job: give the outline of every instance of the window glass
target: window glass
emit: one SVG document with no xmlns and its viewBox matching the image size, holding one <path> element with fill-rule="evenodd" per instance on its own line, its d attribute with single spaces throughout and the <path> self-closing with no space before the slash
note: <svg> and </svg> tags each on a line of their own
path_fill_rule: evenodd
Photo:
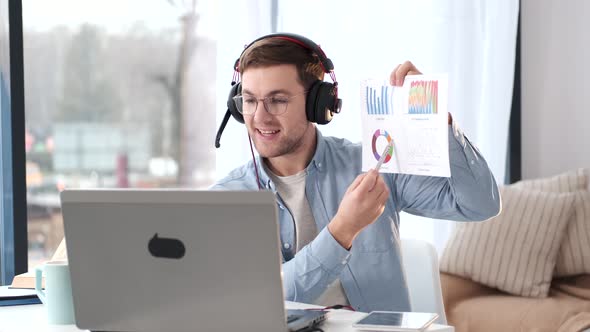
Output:
<svg viewBox="0 0 590 332">
<path fill-rule="evenodd" d="M 29 261 L 29 269 L 52 256 L 63 238 L 63 225 L 60 207 L 59 192 L 65 188 L 116 187 L 150 188 L 161 187 L 180 187 L 205 188 L 215 180 L 215 151 L 212 143 L 216 118 L 214 84 L 216 73 L 215 1 L 133 0 L 119 1 L 23 0 L 23 18 L 26 114 L 26 166 Z"/>
</svg>

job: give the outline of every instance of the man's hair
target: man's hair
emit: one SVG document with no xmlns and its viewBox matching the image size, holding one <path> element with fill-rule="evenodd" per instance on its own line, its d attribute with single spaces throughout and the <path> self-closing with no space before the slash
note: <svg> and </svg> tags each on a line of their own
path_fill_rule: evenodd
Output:
<svg viewBox="0 0 590 332">
<path fill-rule="evenodd" d="M 298 75 L 299 80 L 306 90 L 310 88 L 313 83 L 318 80 L 323 80 L 324 75 L 324 71 L 318 56 L 311 50 L 303 47 L 294 42 L 279 38 L 265 38 L 256 42 L 246 49 L 240 58 L 239 65 L 240 75 L 249 68 L 264 67 L 276 65 L 287 64 L 295 65 Z"/>
</svg>

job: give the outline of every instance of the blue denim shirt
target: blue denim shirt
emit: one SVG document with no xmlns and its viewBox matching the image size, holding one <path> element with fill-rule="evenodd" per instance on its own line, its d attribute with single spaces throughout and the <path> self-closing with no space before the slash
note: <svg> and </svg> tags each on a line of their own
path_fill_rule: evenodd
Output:
<svg viewBox="0 0 590 332">
<path fill-rule="evenodd" d="M 259 167 L 261 187 L 275 192 L 278 206 L 282 256 L 283 283 L 286 300 L 308 303 L 313 303 L 335 279 L 339 278 L 350 304 L 357 310 L 368 312 L 374 310 L 411 311 L 406 282 L 401 261 L 399 237 L 399 212 L 403 211 L 425 217 L 463 221 L 481 221 L 497 215 L 500 208 L 500 199 L 496 183 L 484 159 L 458 128 L 449 125 L 449 150 L 451 178 L 393 174 L 382 174 L 391 193 L 383 214 L 356 237 L 350 250 L 342 248 L 328 230 L 327 225 L 335 215 L 345 192 L 354 179 L 361 173 L 361 144 L 334 137 L 323 137 L 317 128 L 317 144 L 315 153 L 306 170 L 306 195 L 319 232 L 316 238 L 295 254 L 295 226 L 293 218 L 263 167 Z M 249 162 L 235 170 L 210 188 L 214 190 L 258 190 L 253 162 Z M 257 163 L 262 166 L 262 160 L 258 155 Z"/>
</svg>

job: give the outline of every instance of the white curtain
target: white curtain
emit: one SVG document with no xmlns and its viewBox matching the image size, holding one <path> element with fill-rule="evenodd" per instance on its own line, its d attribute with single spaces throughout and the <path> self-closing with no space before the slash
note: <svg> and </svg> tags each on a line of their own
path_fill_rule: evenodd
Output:
<svg viewBox="0 0 590 332">
<path fill-rule="evenodd" d="M 386 79 L 397 64 L 410 60 L 424 73 L 448 73 L 450 85 L 449 110 L 470 139 L 484 155 L 498 182 L 504 182 L 509 117 L 511 107 L 519 0 L 486 1 L 482 0 L 432 0 L 428 1 L 406 0 L 389 1 L 379 0 L 349 1 L 327 0 L 305 0 L 293 1 L 279 0 L 278 15 L 278 31 L 302 34 L 318 43 L 334 63 L 343 103 L 343 110 L 329 125 L 320 127 L 324 134 L 344 137 L 352 141 L 360 141 L 360 80 L 367 78 Z M 452 227 L 453 222 L 426 219 L 405 214 L 402 218 L 401 236 L 429 240 L 441 252 Z"/>
</svg>

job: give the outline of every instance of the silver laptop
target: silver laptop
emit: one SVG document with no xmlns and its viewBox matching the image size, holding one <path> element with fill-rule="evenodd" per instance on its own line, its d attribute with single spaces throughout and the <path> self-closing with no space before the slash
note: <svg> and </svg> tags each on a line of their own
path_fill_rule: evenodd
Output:
<svg viewBox="0 0 590 332">
<path fill-rule="evenodd" d="M 283 294 L 276 205 L 274 195 L 268 191 L 249 192 L 171 190 L 64 190 L 61 199 L 77 326 L 94 331 L 284 331 L 301 329 L 323 320 L 323 314 L 309 311 L 286 317 Z"/>
</svg>

